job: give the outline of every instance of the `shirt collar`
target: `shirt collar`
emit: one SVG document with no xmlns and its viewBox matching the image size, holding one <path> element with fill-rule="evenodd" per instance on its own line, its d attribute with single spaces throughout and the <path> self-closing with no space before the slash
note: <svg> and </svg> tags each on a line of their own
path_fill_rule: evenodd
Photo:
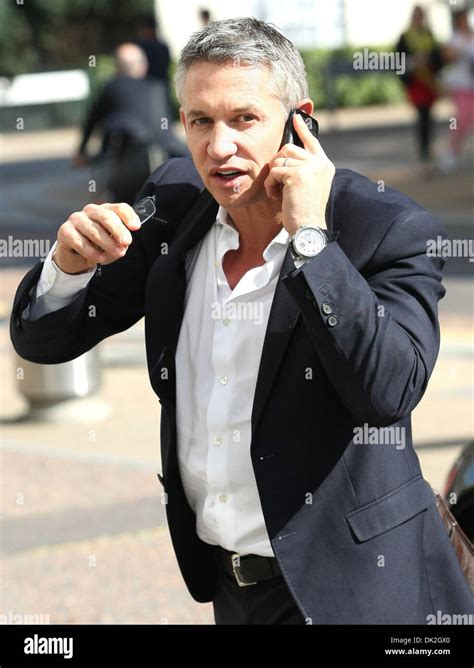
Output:
<svg viewBox="0 0 474 668">
<path fill-rule="evenodd" d="M 289 239 L 289 234 L 283 226 L 276 236 L 272 239 L 263 252 L 263 257 L 266 261 L 270 260 L 274 256 L 275 252 L 281 251 L 281 246 L 288 247 Z M 229 231 L 238 236 L 238 232 L 227 210 L 223 207 L 219 206 L 216 218 L 215 224 L 220 225 Z"/>
</svg>

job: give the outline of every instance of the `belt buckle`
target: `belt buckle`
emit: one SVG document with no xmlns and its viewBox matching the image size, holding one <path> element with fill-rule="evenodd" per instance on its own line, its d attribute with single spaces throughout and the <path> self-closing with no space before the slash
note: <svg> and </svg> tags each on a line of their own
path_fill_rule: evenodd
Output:
<svg viewBox="0 0 474 668">
<path fill-rule="evenodd" d="M 238 569 L 240 568 L 240 556 L 237 552 L 231 555 L 233 573 L 236 580 L 239 586 L 242 587 L 253 585 L 257 584 L 257 582 L 245 582 L 240 578 L 240 574 Z"/>
</svg>

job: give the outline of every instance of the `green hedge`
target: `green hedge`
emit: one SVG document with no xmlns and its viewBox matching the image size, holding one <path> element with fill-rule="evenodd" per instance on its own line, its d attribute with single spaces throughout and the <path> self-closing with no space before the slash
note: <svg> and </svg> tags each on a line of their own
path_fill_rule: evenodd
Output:
<svg viewBox="0 0 474 668">
<path fill-rule="evenodd" d="M 404 90 L 399 77 L 395 74 L 390 72 L 368 72 L 349 74 L 339 74 L 332 82 L 328 81 L 326 69 L 331 58 L 352 66 L 354 52 L 364 48 L 345 47 L 337 49 L 318 49 L 302 50 L 301 54 L 307 70 L 310 94 L 317 109 L 323 109 L 331 106 L 342 107 L 360 107 L 379 104 L 398 103 L 405 101 Z M 178 111 L 179 105 L 173 88 L 171 95 L 173 103 L 175 119 L 179 117 Z M 371 51 L 387 52 L 393 47 L 388 46 L 379 46 L 375 47 L 367 47 Z M 172 63 L 170 71 L 170 82 L 176 68 L 176 63 Z M 332 86 L 333 99 L 329 100 L 328 92 Z"/>
<path fill-rule="evenodd" d="M 399 77 L 394 72 L 368 72 L 337 75 L 332 82 L 328 81 L 327 72 L 326 72 L 330 58 L 351 66 L 353 62 L 353 55 L 355 51 L 362 51 L 364 47 L 355 48 L 346 47 L 338 49 L 322 49 L 302 50 L 301 54 L 307 70 L 310 94 L 318 109 L 326 108 L 330 106 L 341 107 L 359 107 L 377 104 L 398 103 L 404 101 L 404 89 Z M 394 47 L 366 47 L 371 51 L 385 52 Z M 333 100 L 328 99 L 328 91 L 332 87 L 333 93 Z"/>
</svg>

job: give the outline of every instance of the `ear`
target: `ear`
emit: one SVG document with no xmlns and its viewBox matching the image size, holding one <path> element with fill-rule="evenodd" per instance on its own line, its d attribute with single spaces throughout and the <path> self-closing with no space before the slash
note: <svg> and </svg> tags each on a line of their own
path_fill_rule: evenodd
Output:
<svg viewBox="0 0 474 668">
<path fill-rule="evenodd" d="M 185 115 L 182 108 L 179 109 L 180 119 L 186 131 L 187 128 Z"/>
<path fill-rule="evenodd" d="M 314 109 L 314 105 L 313 101 L 309 98 L 305 98 L 298 103 L 296 107 L 311 116 L 313 113 Z"/>
</svg>

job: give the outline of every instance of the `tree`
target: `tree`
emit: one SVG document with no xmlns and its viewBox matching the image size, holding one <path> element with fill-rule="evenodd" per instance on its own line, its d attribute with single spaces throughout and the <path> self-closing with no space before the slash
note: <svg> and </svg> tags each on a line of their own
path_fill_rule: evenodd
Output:
<svg viewBox="0 0 474 668">
<path fill-rule="evenodd" d="M 87 60 L 90 55 L 98 55 L 111 52 L 118 43 L 133 39 L 137 23 L 143 15 L 153 15 L 155 1 L 151 0 L 1 0 L 0 5 L 0 76 L 11 76 L 22 73 L 87 66 Z"/>
</svg>

